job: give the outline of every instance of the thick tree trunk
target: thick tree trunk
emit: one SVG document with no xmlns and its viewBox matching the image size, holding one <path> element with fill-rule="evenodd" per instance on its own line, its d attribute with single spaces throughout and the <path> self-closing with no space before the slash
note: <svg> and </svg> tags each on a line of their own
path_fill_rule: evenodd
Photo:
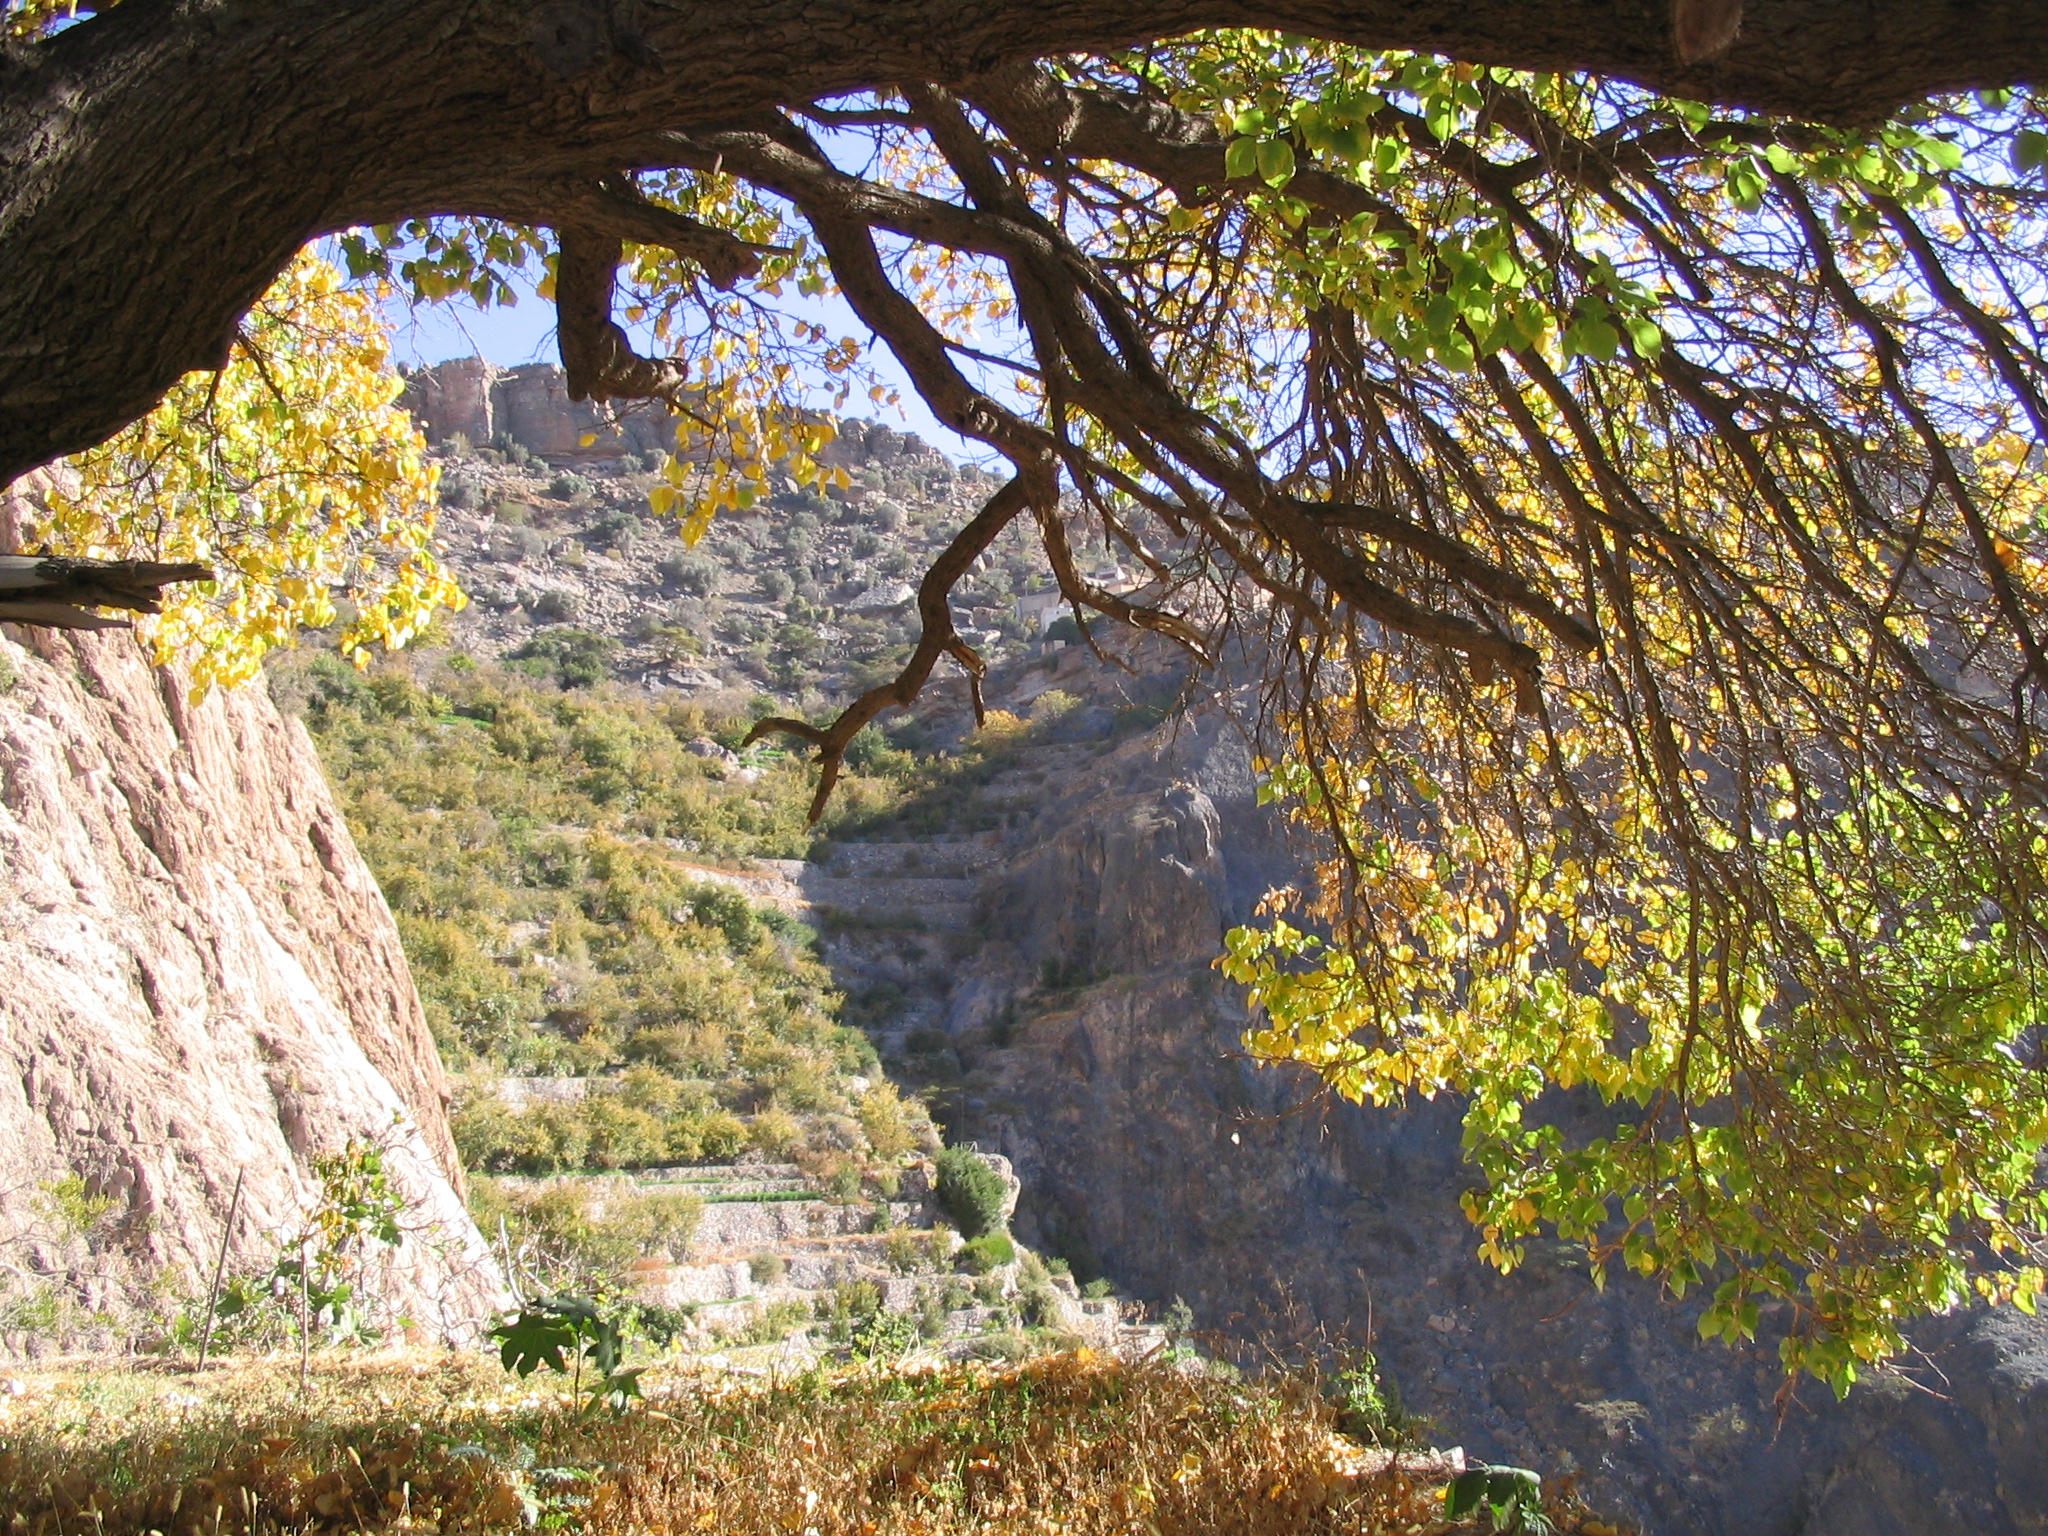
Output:
<svg viewBox="0 0 2048 1536">
<path fill-rule="evenodd" d="M 131 0 L 50 40 L 0 57 L 0 480 L 100 441 L 145 412 L 183 372 L 220 363 L 240 317 L 302 243 L 321 232 L 420 213 L 460 210 L 589 227 L 601 177 L 663 162 L 666 130 L 843 89 L 896 82 L 956 82 L 1009 57 L 1134 42 L 1212 25 L 1261 24 L 1372 45 L 1427 48 L 1478 61 L 1608 72 L 1699 97 L 1835 119 L 1864 119 L 1934 90 L 2025 81 L 2048 59 L 2048 0 L 1753 0 L 1735 45 L 1718 61 L 1679 65 L 1666 0 L 727 0 Z"/>
</svg>

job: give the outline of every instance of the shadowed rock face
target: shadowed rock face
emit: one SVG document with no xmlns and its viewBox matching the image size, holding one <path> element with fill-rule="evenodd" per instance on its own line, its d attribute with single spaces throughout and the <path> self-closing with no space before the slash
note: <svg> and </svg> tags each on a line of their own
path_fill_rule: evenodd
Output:
<svg viewBox="0 0 2048 1536">
<path fill-rule="evenodd" d="M 1314 1100 L 1301 1074 L 1257 1067 L 1241 1058 L 1242 1002 L 1211 968 L 1224 928 L 1247 920 L 1267 889 L 1302 878 L 1303 859 L 1254 800 L 1248 753 L 1214 720 L 1126 745 L 1068 776 L 1027 824 L 1013 829 L 983 887 L 985 946 L 952 977 L 945 1023 L 966 1070 L 953 1129 L 1013 1159 L 1025 1188 L 1019 1235 L 1093 1265 L 1155 1303 L 1185 1297 L 1204 1325 L 1237 1334 L 1368 1331 L 1409 1407 L 1435 1420 L 1435 1436 L 1479 1456 L 1553 1471 L 1579 1469 L 1593 1501 L 1655 1532 L 1731 1536 L 2048 1532 L 2048 1326 L 2013 1313 L 1968 1313 L 1918 1330 L 1930 1358 L 1913 1380 L 1874 1383 L 1841 1407 L 1809 1382 L 1779 1428 L 1772 1399 L 1780 1383 L 1773 1346 L 1738 1353 L 1697 1339 L 1694 1306 L 1665 1304 L 1650 1288 L 1618 1278 L 1596 1294 L 1572 1251 L 1553 1245 L 1507 1279 L 1478 1264 L 1456 1197 L 1473 1179 L 1459 1159 L 1457 1106 L 1445 1102 L 1388 1113 Z"/>
<path fill-rule="evenodd" d="M 391 1299 L 427 1333 L 461 1335 L 490 1307 L 499 1288 L 487 1253 L 463 1206 L 444 1078 L 387 908 L 331 800 L 310 742 L 257 685 L 189 704 L 185 678 L 150 667 L 129 635 L 73 636 L 9 628 L 0 648 L 0 1018 L 0 1230 L 12 1262 L 49 1273 L 79 1260 L 37 1205 L 38 1186 L 77 1171 L 93 1193 L 113 1197 L 111 1252 L 98 1255 L 82 1301 L 96 1307 L 166 1269 L 188 1286 L 211 1271 L 237 1173 L 247 1171 L 233 1257 L 260 1263 L 274 1234 L 316 1194 L 309 1159 L 356 1136 L 384 1140 L 400 1186 L 412 1200 L 411 1235 L 392 1256 Z"/>
</svg>

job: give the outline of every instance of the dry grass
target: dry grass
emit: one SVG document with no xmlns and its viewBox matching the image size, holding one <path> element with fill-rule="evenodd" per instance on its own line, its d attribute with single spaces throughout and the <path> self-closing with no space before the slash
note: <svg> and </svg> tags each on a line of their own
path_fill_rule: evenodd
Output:
<svg viewBox="0 0 2048 1536">
<path fill-rule="evenodd" d="M 489 1361 L 459 1356 L 381 1356 L 323 1360 L 303 1399 L 290 1365 L 248 1362 L 205 1376 L 90 1369 L 36 1374 L 0 1417 L 0 1530 L 31 1536 L 321 1532 L 509 1532 L 535 1526 L 611 1536 L 710 1531 L 735 1536 L 980 1536 L 1030 1532 L 1093 1536 L 1441 1532 L 1441 1496 L 1432 1483 L 1389 1469 L 1333 1433 L 1330 1412 L 1304 1381 L 1238 1384 L 1092 1359 L 1082 1352 L 1000 1369 L 960 1365 L 920 1373 L 874 1367 L 809 1372 L 780 1382 L 651 1375 L 653 1405 L 619 1420 L 582 1416 L 558 1395 L 507 1384 Z"/>
</svg>

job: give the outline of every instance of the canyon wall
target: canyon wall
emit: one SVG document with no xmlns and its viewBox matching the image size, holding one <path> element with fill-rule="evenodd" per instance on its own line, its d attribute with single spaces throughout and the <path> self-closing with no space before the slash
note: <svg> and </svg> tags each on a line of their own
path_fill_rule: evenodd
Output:
<svg viewBox="0 0 2048 1536">
<path fill-rule="evenodd" d="M 273 1252 L 274 1236 L 319 1197 L 310 1160 L 355 1138 L 380 1142 L 410 1209 L 407 1240 L 389 1255 L 388 1298 L 425 1336 L 470 1335 L 500 1291 L 489 1254 L 466 1212 L 447 1114 L 448 1091 L 389 912 L 332 801 L 304 728 L 280 716 L 259 684 L 192 703 L 181 675 L 151 666 L 128 633 L 80 635 L 4 626 L 0 640 L 0 1248 L 19 1285 L 70 1288 L 80 1315 L 117 1312 L 123 1295 L 201 1290 L 214 1263 L 237 1175 L 245 1185 L 229 1263 L 259 1265 Z M 71 1173 L 102 1214 L 81 1234 L 51 1190 Z"/>
<path fill-rule="evenodd" d="M 1182 1296 L 1204 1326 L 1236 1337 L 1369 1336 L 1408 1407 L 1433 1421 L 1432 1437 L 1487 1459 L 1580 1474 L 1593 1502 L 1660 1536 L 2021 1536 L 2048 1531 L 2048 1319 L 1973 1311 L 1919 1327 L 1908 1371 L 1861 1385 L 1844 1406 L 1809 1380 L 1779 1421 L 1774 1344 L 1734 1350 L 1697 1338 L 1697 1310 L 1624 1277 L 1595 1292 L 1576 1249 L 1542 1244 L 1511 1278 L 1480 1265 L 1457 1196 L 1475 1180 L 1460 1158 L 1458 1107 L 1446 1101 L 1378 1112 L 1316 1097 L 1306 1076 L 1244 1059 L 1242 999 L 1211 967 L 1226 927 L 1249 920 L 1267 890 L 1302 878 L 1305 861 L 1271 811 L 1257 806 L 1247 745 L 1213 714 L 1130 740 L 1047 754 L 1003 802 L 1012 809 L 982 889 L 981 942 L 934 999 L 964 1074 L 952 1091 L 952 1132 L 1012 1158 L 1024 1185 L 1019 1235 L 1106 1274 L 1157 1305 Z M 1061 667 L 1061 688 L 1085 688 L 1079 665 Z"/>
</svg>

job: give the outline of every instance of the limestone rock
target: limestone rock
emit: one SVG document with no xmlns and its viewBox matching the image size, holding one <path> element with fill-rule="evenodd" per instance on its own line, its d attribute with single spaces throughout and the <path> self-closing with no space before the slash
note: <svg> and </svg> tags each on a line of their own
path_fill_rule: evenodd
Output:
<svg viewBox="0 0 2048 1536">
<path fill-rule="evenodd" d="M 47 1270 L 61 1259 L 40 1188 L 72 1172 L 113 1203 L 103 1285 L 138 1287 L 164 1278 L 192 1293 L 212 1266 L 237 1173 L 247 1173 L 234 1259 L 260 1264 L 275 1234 L 317 1196 L 309 1159 L 354 1137 L 380 1139 L 411 1209 L 408 1239 L 391 1255 L 390 1300 L 426 1332 L 470 1333 L 500 1292 L 489 1254 L 463 1206 L 445 1082 L 389 911 L 332 801 L 304 728 L 278 714 L 260 684 L 190 703 L 184 677 L 151 667 L 130 635 L 62 635 L 8 627 L 0 652 L 0 1240 Z"/>
</svg>

